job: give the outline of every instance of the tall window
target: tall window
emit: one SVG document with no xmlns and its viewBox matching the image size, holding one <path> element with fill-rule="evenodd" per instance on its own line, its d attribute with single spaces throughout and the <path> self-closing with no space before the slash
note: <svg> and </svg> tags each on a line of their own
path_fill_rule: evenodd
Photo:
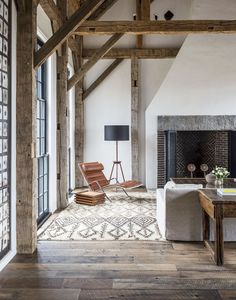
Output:
<svg viewBox="0 0 236 300">
<path fill-rule="evenodd" d="M 38 169 L 38 224 L 42 222 L 49 214 L 49 195 L 48 172 L 49 174 L 48 165 L 47 138 L 47 63 L 45 63 L 40 67 L 38 68 L 37 73 L 36 81 L 37 85 L 37 147 Z M 38 39 L 38 49 L 44 44 Z"/>
<path fill-rule="evenodd" d="M 0 0 L 0 259 L 5 256 L 10 249 L 10 242 L 11 226 L 10 213 L 11 209 L 10 200 L 10 174 L 11 162 L 10 158 L 11 148 L 10 142 L 11 108 L 10 104 L 11 100 L 10 93 L 11 89 L 10 70 L 11 45 L 10 40 L 11 35 L 10 32 L 10 18 L 11 12 L 10 5 L 10 1 L 4 0 Z"/>
</svg>

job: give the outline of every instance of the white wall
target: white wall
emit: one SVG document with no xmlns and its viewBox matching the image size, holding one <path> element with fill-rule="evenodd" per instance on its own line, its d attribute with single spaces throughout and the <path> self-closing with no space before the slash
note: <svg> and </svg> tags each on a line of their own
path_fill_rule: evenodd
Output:
<svg viewBox="0 0 236 300">
<path fill-rule="evenodd" d="M 146 180 L 148 188 L 156 188 L 157 173 L 157 115 L 209 115 L 236 114 L 235 96 L 236 92 L 235 78 L 236 74 L 236 59 L 235 55 L 236 47 L 236 35 L 212 35 L 189 35 L 185 41 L 178 55 L 161 87 L 146 111 Z M 223 20 L 232 15 L 231 11 L 236 9 L 236 3 L 231 1 L 225 1 L 223 6 L 221 1 L 198 1 L 193 2 L 192 13 L 192 19 L 199 19 L 208 15 L 207 10 L 213 19 L 212 8 L 216 13 L 216 18 L 220 16 Z M 225 4 L 231 2 L 231 7 Z M 217 10 L 215 6 L 220 4 Z"/>
<path fill-rule="evenodd" d="M 11 249 L 7 255 L 0 261 L 0 271 L 5 267 L 16 254 L 16 43 L 17 21 L 17 14 L 15 4 L 12 0 L 12 31 L 11 46 L 12 50 L 11 59 L 11 193 L 10 191 L 11 197 Z"/>
<path fill-rule="evenodd" d="M 111 142 L 103 142 L 103 126 L 107 124 L 126 124 L 130 125 L 131 83 L 131 79 L 130 60 L 122 62 L 113 72 L 85 101 L 85 146 L 84 157 L 85 161 L 94 161 L 99 160 L 105 165 L 106 175 L 110 173 L 111 164 L 115 154 L 115 145 Z M 154 97 L 173 62 L 175 59 L 151 60 L 140 60 L 141 94 L 139 135 L 140 145 L 140 180 L 145 184 L 145 110 Z M 160 0 L 152 2 L 151 9 L 151 19 L 156 12 L 162 20 L 165 13 L 169 9 L 175 13 L 174 19 L 188 19 L 191 6 L 191 0 Z M 100 20 L 132 20 L 133 14 L 136 10 L 135 6 L 136 1 L 119 0 Z M 159 36 L 151 35 L 144 37 L 144 45 L 148 47 L 180 47 L 186 36 Z M 127 179 L 131 179 L 131 146 L 130 142 L 120 142 L 120 149 L 125 154 L 120 157 L 124 165 L 124 171 Z M 85 77 L 85 86 L 88 87 L 105 69 L 112 61 L 110 60 L 100 60 Z M 85 48 L 95 48 L 100 46 L 109 38 L 106 36 L 94 36 L 90 37 L 84 37 L 84 42 Z M 136 40 L 135 36 L 124 36 L 114 47 L 135 47 Z"/>
<path fill-rule="evenodd" d="M 95 92 L 88 97 L 85 102 L 85 150 L 84 157 L 85 161 L 99 161 L 104 164 L 106 176 L 108 176 L 110 172 L 113 160 L 115 160 L 115 142 L 104 141 L 104 125 L 130 125 L 131 113 L 129 108 L 131 104 L 131 96 L 130 62 L 129 60 L 125 60 L 117 67 L 116 71 L 111 73 L 109 77 L 97 88 Z M 130 179 L 131 173 L 131 149 L 130 142 L 124 141 L 119 143 L 119 151 L 126 177 Z M 101 69 L 101 68 L 110 63 L 110 61 L 101 61 L 93 68 L 93 72 L 87 76 L 96 77 Z"/>
</svg>

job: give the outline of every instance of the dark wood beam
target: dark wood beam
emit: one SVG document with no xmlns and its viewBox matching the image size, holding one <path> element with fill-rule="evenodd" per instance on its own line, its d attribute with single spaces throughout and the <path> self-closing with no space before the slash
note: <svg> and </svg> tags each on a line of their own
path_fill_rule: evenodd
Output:
<svg viewBox="0 0 236 300">
<path fill-rule="evenodd" d="M 36 118 L 37 112 L 36 89 L 35 91 L 36 84 L 35 80 L 36 76 L 33 66 L 33 54 L 32 49 L 36 47 L 37 27 L 36 16 L 37 8 L 37 4 L 35 0 L 25 2 L 24 9 L 19 10 L 17 18 L 17 66 L 16 111 L 17 109 L 16 120 L 17 124 L 16 129 L 16 154 L 17 198 L 16 204 L 17 232 L 17 253 L 32 253 L 35 251 L 37 242 L 37 223 L 36 219 L 37 207 L 37 176 L 38 172 L 36 151 L 37 133 L 37 127 Z"/>
<path fill-rule="evenodd" d="M 117 59 L 115 58 L 129 59 L 133 57 L 136 57 L 142 59 L 158 59 L 171 58 L 175 58 L 179 51 L 179 48 L 163 48 L 157 49 L 147 48 L 137 49 L 117 48 L 113 48 L 107 52 L 102 58 L 105 59 Z M 84 59 L 88 59 L 92 57 L 97 50 L 95 49 L 83 49 L 83 57 Z"/>
<path fill-rule="evenodd" d="M 75 34 L 84 35 L 99 35 L 119 33 L 136 35 L 139 34 L 169 34 L 173 35 L 178 34 L 197 34 L 220 33 L 227 33 L 236 34 L 236 20 L 175 20 L 173 21 L 85 21 L 75 32 Z"/>
<path fill-rule="evenodd" d="M 139 175 L 139 117 L 140 95 L 140 84 L 139 65 L 139 61 L 137 57 L 133 57 L 131 60 L 131 153 L 132 179 L 135 180 L 140 180 Z"/>
<path fill-rule="evenodd" d="M 68 46 L 66 40 L 61 46 L 60 52 L 57 56 L 57 121 L 57 208 L 60 209 L 65 208 L 68 204 L 68 182 L 67 178 L 69 172 L 68 145 L 68 121 L 67 112 L 68 108 L 67 89 L 67 75 L 68 53 Z M 67 17 L 68 7 L 68 0 L 57 0 L 57 5 L 62 15 L 62 21 L 65 22 Z"/>
<path fill-rule="evenodd" d="M 80 8 L 80 1 L 74 0 L 69 0 L 68 3 L 68 14 L 69 18 L 74 13 Z"/>
<path fill-rule="evenodd" d="M 136 0 L 136 20 L 141 20 L 141 1 L 143 0 Z M 136 48 L 142 48 L 143 42 L 143 36 L 141 35 L 137 35 L 136 38 Z"/>
<path fill-rule="evenodd" d="M 54 35 L 35 53 L 34 67 L 36 68 L 40 66 L 49 56 L 59 48 L 62 43 L 68 39 L 69 35 L 89 17 L 104 1 L 105 0 L 90 0 L 85 3 L 72 15 Z"/>
<path fill-rule="evenodd" d="M 150 20 L 150 0 L 136 0 L 136 15 L 137 20 Z M 136 40 L 136 47 L 138 48 L 142 48 L 143 46 L 143 35 L 137 35 Z"/>
<path fill-rule="evenodd" d="M 16 4 L 17 11 L 19 11 L 23 12 L 25 9 L 25 1 L 23 0 L 15 0 L 15 4 Z"/>
<path fill-rule="evenodd" d="M 84 182 L 83 177 L 78 167 L 79 163 L 84 161 L 84 136 L 85 132 L 84 115 L 83 89 L 83 79 L 76 83 L 75 85 L 74 93 L 75 97 L 75 187 L 79 187 L 83 186 Z M 74 41 L 76 45 L 76 50 L 72 52 L 73 63 L 75 72 L 78 73 L 83 64 L 82 52 L 83 44 L 83 37 L 76 37 Z"/>
<path fill-rule="evenodd" d="M 62 16 L 60 11 L 57 6 L 53 0 L 40 0 L 40 5 L 43 9 L 46 14 L 50 20 L 52 20 L 58 23 L 58 25 L 61 25 L 62 23 Z"/>
<path fill-rule="evenodd" d="M 99 59 L 103 57 L 113 46 L 123 35 L 124 34 L 114 34 L 100 49 L 96 51 L 93 55 L 81 68 L 79 72 L 80 73 L 75 73 L 68 81 L 68 90 L 70 90 L 76 83 L 80 81 L 89 70 L 97 63 Z"/>
<path fill-rule="evenodd" d="M 107 11 L 119 0 L 104 0 L 106 1 L 102 4 L 101 5 L 88 19 L 89 20 L 97 20 L 103 16 L 106 12 Z"/>
<path fill-rule="evenodd" d="M 124 59 L 116 59 L 99 77 L 94 81 L 84 93 L 83 96 L 83 100 L 84 100 L 100 85 L 104 80 L 104 79 L 108 77 L 112 72 L 123 60 Z"/>
</svg>

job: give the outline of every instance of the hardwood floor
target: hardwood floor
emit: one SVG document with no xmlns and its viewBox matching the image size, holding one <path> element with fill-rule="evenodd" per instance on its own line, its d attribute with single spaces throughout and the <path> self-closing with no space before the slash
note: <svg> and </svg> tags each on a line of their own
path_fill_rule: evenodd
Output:
<svg viewBox="0 0 236 300">
<path fill-rule="evenodd" d="M 37 254 L 29 255 L 17 255 L 12 261 L 0 274 L 0 299 L 29 300 L 59 300 L 120 299 L 126 300 L 141 299 L 156 300 L 161 299 L 173 300 L 178 299 L 205 299 L 210 300 L 225 299 L 229 300 L 236 299 L 236 243 L 226 243 L 225 250 L 225 266 L 217 267 L 213 262 L 207 249 L 200 243 L 143 242 L 66 242 L 39 242 Z"/>
</svg>

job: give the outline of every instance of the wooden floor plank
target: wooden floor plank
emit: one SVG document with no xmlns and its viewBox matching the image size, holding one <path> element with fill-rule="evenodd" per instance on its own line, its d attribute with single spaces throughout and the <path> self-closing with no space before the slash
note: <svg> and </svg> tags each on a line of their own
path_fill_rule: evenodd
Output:
<svg viewBox="0 0 236 300">
<path fill-rule="evenodd" d="M 236 243 L 225 244 L 225 265 L 220 267 L 216 266 L 210 256 L 209 252 L 200 243 L 170 242 L 163 241 L 143 242 L 121 242 L 117 241 L 113 242 L 53 242 L 40 242 L 37 252 L 31 255 L 17 255 L 12 261 L 0 274 L 0 299 L 27 300 L 35 300 L 94 299 L 126 299 L 130 300 L 135 299 L 145 300 L 160 299 L 174 300 L 178 299 L 204 299 L 209 300 L 214 299 L 236 299 Z"/>
<path fill-rule="evenodd" d="M 234 290 L 220 290 L 219 293 L 222 299 L 223 300 L 235 300 L 236 298 L 236 289 Z"/>
<path fill-rule="evenodd" d="M 87 291 L 83 290 L 80 295 L 79 300 L 106 300 L 111 299 L 134 300 L 189 300 L 193 299 L 204 300 L 219 300 L 221 299 L 217 291 L 207 290 L 206 291 L 192 290 L 183 291 L 177 290 L 172 291 L 168 290 L 138 290 L 140 291 L 134 290 L 93 290 Z"/>
<path fill-rule="evenodd" d="M 197 279 L 177 278 L 167 278 L 159 277 L 153 280 L 146 279 L 148 280 L 142 279 L 144 280 L 136 279 L 114 279 L 113 288 L 116 289 L 146 290 L 147 289 L 171 289 L 175 290 L 176 289 L 180 290 L 197 289 L 202 290 L 213 289 L 213 290 L 225 288 L 226 289 L 235 289 L 236 285 L 236 278 L 232 279 L 227 278 L 227 280 L 220 278 Z"/>
<path fill-rule="evenodd" d="M 60 290 L 62 289 L 0 289 L 0 299 L 3 300 L 78 300 L 80 292 L 79 288 L 74 290 L 70 289 Z"/>
</svg>

